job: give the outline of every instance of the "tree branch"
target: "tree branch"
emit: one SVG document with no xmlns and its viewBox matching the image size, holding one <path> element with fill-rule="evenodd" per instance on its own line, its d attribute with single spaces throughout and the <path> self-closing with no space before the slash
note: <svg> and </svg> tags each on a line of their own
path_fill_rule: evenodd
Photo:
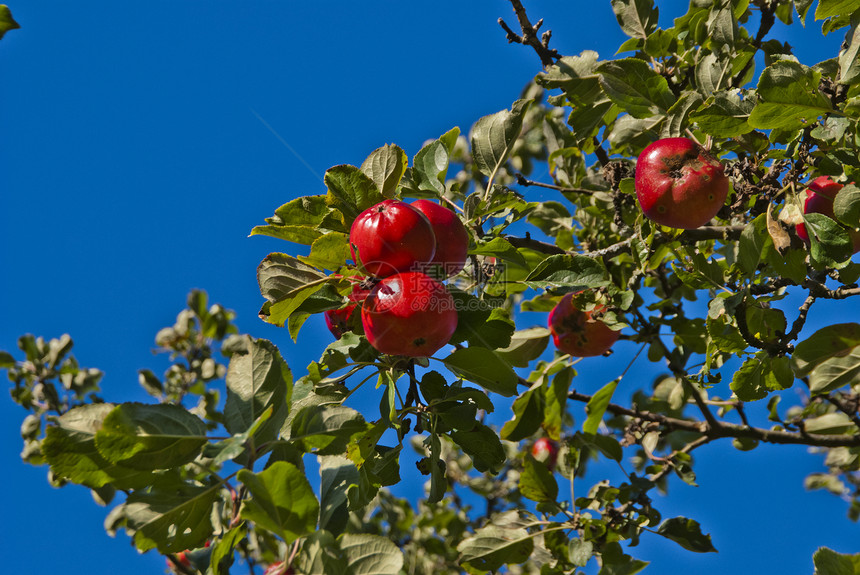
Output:
<svg viewBox="0 0 860 575">
<path fill-rule="evenodd" d="M 666 431 L 687 431 L 703 435 L 712 440 L 723 438 L 746 438 L 774 444 L 791 444 L 824 447 L 849 447 L 860 446 L 860 435 L 827 435 L 771 430 L 723 422 L 709 426 L 706 421 L 680 419 L 653 412 L 627 408 L 610 402 L 606 410 L 614 415 L 625 416 L 662 425 Z M 591 400 L 591 396 L 572 391 L 567 395 L 572 400 L 585 403 Z"/>
<path fill-rule="evenodd" d="M 497 19 L 499 23 L 506 33 L 506 38 L 509 43 L 519 43 L 525 45 L 531 46 L 535 51 L 541 60 L 542 66 L 547 67 L 553 65 L 555 61 L 561 57 L 559 53 L 554 49 L 550 49 L 548 45 L 551 37 L 551 31 L 545 31 L 539 40 L 538 36 L 538 32 L 544 22 L 541 18 L 535 25 L 532 25 L 520 0 L 510 0 L 522 31 L 522 35 L 518 35 L 506 24 L 502 18 Z"/>
</svg>

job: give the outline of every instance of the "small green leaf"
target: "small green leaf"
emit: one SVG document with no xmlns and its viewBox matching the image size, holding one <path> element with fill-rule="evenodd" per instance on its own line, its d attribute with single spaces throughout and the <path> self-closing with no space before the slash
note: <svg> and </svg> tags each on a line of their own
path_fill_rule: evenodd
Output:
<svg viewBox="0 0 860 575">
<path fill-rule="evenodd" d="M 625 34 L 633 38 L 645 39 L 656 29 L 658 22 L 659 10 L 654 5 L 653 0 L 612 0 L 611 3 L 618 22 Z"/>
<path fill-rule="evenodd" d="M 540 385 L 536 385 L 524 392 L 512 404 L 513 418 L 504 424 L 500 434 L 501 438 L 510 441 L 519 441 L 529 437 L 537 431 L 543 421 L 545 400 L 543 390 Z"/>
<path fill-rule="evenodd" d="M 550 332 L 547 328 L 541 327 L 533 327 L 514 332 L 511 338 L 511 344 L 504 348 L 496 350 L 496 354 L 514 367 L 528 367 L 529 363 L 539 357 L 547 347 L 550 337 Z"/>
<path fill-rule="evenodd" d="M 789 60 L 779 60 L 765 69 L 762 73 L 757 87 L 757 93 L 760 99 L 750 114 L 749 123 L 752 127 L 759 129 L 797 129 L 807 125 L 814 124 L 819 116 L 833 112 L 829 100 L 819 90 L 820 72 Z"/>
<path fill-rule="evenodd" d="M 602 420 L 603 416 L 621 379 L 616 379 L 606 384 L 597 392 L 592 397 L 588 402 L 586 406 L 587 419 L 583 424 L 583 429 L 584 433 L 592 435 L 596 433 Z"/>
<path fill-rule="evenodd" d="M 563 254 L 550 256 L 543 260 L 527 277 L 525 281 L 531 287 L 536 289 L 545 288 L 564 288 L 569 291 L 603 287 L 609 284 L 606 270 L 600 261 L 584 256 Z"/>
<path fill-rule="evenodd" d="M 700 525 L 697 521 L 683 517 L 677 517 L 666 520 L 662 523 L 656 532 L 677 543 L 682 547 L 687 550 L 700 553 L 709 552 L 717 552 L 712 544 L 710 535 L 706 535 L 702 534 Z"/>
<path fill-rule="evenodd" d="M 558 496 L 558 485 L 553 475 L 547 467 L 546 463 L 539 462 L 531 457 L 526 457 L 523 463 L 524 467 L 519 479 L 518 487 L 523 496 L 526 498 L 539 503 L 546 502 L 554 502 Z"/>
<path fill-rule="evenodd" d="M 706 133 L 719 138 L 730 138 L 740 136 L 754 130 L 748 123 L 748 118 L 754 107 L 755 103 L 753 99 L 749 97 L 742 98 L 739 90 L 716 93 L 708 99 L 702 107 L 690 114 L 690 120 L 697 123 L 700 129 Z"/>
<path fill-rule="evenodd" d="M 511 111 L 505 110 L 483 117 L 477 121 L 473 127 L 471 136 L 472 156 L 476 166 L 483 174 L 492 178 L 495 173 L 506 161 L 512 150 L 514 143 L 519 136 L 522 128 L 524 115 L 531 105 L 532 100 L 518 100 L 513 103 Z"/>
<path fill-rule="evenodd" d="M 534 542 L 532 537 L 524 528 L 506 528 L 490 524 L 477 530 L 474 535 L 463 540 L 456 549 L 460 552 L 459 562 L 472 573 L 488 573 L 496 571 L 506 564 L 519 564 L 525 562 L 531 555 L 534 549 Z"/>
<path fill-rule="evenodd" d="M 265 529 L 281 537 L 286 543 L 290 543 L 303 536 L 311 533 L 315 530 L 319 509 L 319 504 L 309 483 L 303 473 L 293 464 L 282 461 L 277 461 L 263 471 L 256 474 L 246 469 L 239 470 L 237 477 L 248 489 L 253 498 L 244 502 L 241 512 L 242 518 L 256 523 L 258 527 Z"/>
<path fill-rule="evenodd" d="M 408 160 L 406 153 L 400 148 L 393 144 L 388 144 L 373 151 L 363 163 L 360 170 L 374 182 L 377 188 L 385 198 L 394 198 L 397 187 L 407 168 Z"/>
<path fill-rule="evenodd" d="M 167 469 L 188 463 L 196 458 L 207 441 L 205 423 L 199 418 L 180 406 L 173 404 L 154 404 L 127 403 L 116 406 L 107 416 L 95 437 L 95 443 L 100 455 L 112 463 L 140 470 Z"/>
<path fill-rule="evenodd" d="M 833 267 L 842 267 L 851 257 L 853 253 L 852 241 L 846 229 L 831 218 L 819 213 L 810 213 L 803 216 L 810 241 L 810 253 L 813 259 L 817 261 Z"/>
<path fill-rule="evenodd" d="M 341 537 L 339 544 L 349 566 L 350 575 L 399 575 L 403 566 L 403 554 L 393 542 L 383 536 L 368 534 L 346 534 Z"/>
<path fill-rule="evenodd" d="M 845 225 L 851 228 L 860 228 L 860 188 L 852 184 L 849 184 L 842 188 L 835 197 L 833 206 L 836 219 Z"/>
<path fill-rule="evenodd" d="M 846 385 L 852 385 L 860 381 L 860 323 L 844 323 L 824 327 L 805 340 L 797 344 L 791 360 L 791 366 L 797 377 L 809 377 L 810 390 L 816 394 L 828 392 Z"/>
<path fill-rule="evenodd" d="M 264 423 L 256 433 L 257 440 L 261 443 L 270 442 L 277 438 L 286 419 L 293 386 L 292 373 L 275 345 L 266 340 L 242 336 L 244 340 L 243 350 L 232 354 L 226 377 L 227 397 L 224 409 L 225 426 L 231 434 L 241 434 L 251 429 L 265 411 L 272 408 L 272 417 Z"/>
<path fill-rule="evenodd" d="M 516 395 L 519 378 L 515 372 L 497 355 L 490 349 L 479 347 L 469 347 L 457 350 L 443 360 L 444 365 L 459 377 L 477 383 L 489 391 L 508 397 Z"/>
<path fill-rule="evenodd" d="M 504 464 L 506 459 L 505 451 L 496 432 L 481 423 L 477 423 L 471 431 L 452 431 L 450 437 L 471 459 L 476 470 L 480 472 L 498 473 Z"/>
<path fill-rule="evenodd" d="M 333 167 L 326 171 L 324 178 L 328 191 L 325 202 L 330 206 L 337 208 L 344 216 L 344 224 L 348 227 L 360 213 L 385 199 L 378 189 L 373 180 L 363 173 L 360 169 L 350 165 L 341 165 Z"/>
<path fill-rule="evenodd" d="M 265 235 L 309 246 L 314 240 L 323 235 L 323 232 L 317 229 L 331 209 L 326 203 L 325 196 L 305 196 L 293 200 L 277 208 L 273 217 L 266 219 L 267 225 L 254 227 L 249 235 Z"/>
<path fill-rule="evenodd" d="M 2 39 L 6 32 L 15 29 L 19 29 L 20 25 L 15 21 L 8 6 L 4 5 L 0 5 L 0 39 Z"/>
<path fill-rule="evenodd" d="M 741 401 L 754 401 L 762 399 L 771 391 L 786 389 L 793 384 L 794 378 L 790 368 L 788 358 L 782 357 L 770 357 L 766 352 L 762 351 L 746 359 L 741 367 L 735 373 L 729 387 Z"/>
<path fill-rule="evenodd" d="M 670 90 L 666 79 L 651 68 L 645 61 L 632 58 L 604 62 L 597 67 L 602 88 L 613 102 L 636 119 L 646 119 L 656 115 L 665 116 L 668 110 L 676 101 Z"/>
<path fill-rule="evenodd" d="M 321 269 L 336 270 L 346 264 L 347 260 L 351 257 L 348 235 L 338 232 L 330 232 L 314 240 L 311 246 L 311 250 L 309 256 L 299 256 L 299 260 L 310 265 Z"/>
<path fill-rule="evenodd" d="M 819 0 L 815 13 L 815 20 L 821 20 L 834 17 L 850 15 L 860 8 L 860 0 Z"/>
<path fill-rule="evenodd" d="M 213 547 L 210 562 L 210 566 L 214 575 L 229 575 L 229 569 L 233 563 L 235 550 L 247 534 L 247 529 L 244 523 L 240 523 L 219 538 Z"/>
<path fill-rule="evenodd" d="M 813 554 L 813 560 L 815 568 L 815 575 L 856 575 L 860 566 L 860 554 L 855 554 L 851 555 L 838 553 L 826 547 L 821 547 Z"/>
<path fill-rule="evenodd" d="M 300 410 L 293 419 L 291 425 L 291 438 L 300 441 L 305 451 L 316 449 L 319 455 L 339 454 L 344 452 L 354 435 L 366 431 L 369 425 L 364 419 L 360 413 L 348 407 L 333 405 L 308 405 Z"/>
<path fill-rule="evenodd" d="M 206 486 L 200 486 L 172 480 L 157 484 L 147 491 L 138 490 L 131 493 L 124 504 L 115 511 L 123 520 L 127 532 L 132 535 L 136 546 L 142 553 L 156 547 L 160 553 L 176 553 L 181 551 L 203 547 L 213 532 L 212 520 L 213 508 L 220 500 L 222 487 L 218 484 Z"/>
<path fill-rule="evenodd" d="M 584 567 L 588 562 L 594 553 L 593 548 L 593 543 L 577 537 L 570 540 L 568 552 L 569 559 L 572 564 L 579 567 Z"/>
</svg>

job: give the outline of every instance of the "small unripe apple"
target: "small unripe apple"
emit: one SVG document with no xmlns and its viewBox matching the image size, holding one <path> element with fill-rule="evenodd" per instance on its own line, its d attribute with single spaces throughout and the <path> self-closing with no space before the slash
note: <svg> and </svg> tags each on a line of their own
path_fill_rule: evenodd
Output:
<svg viewBox="0 0 860 575">
<path fill-rule="evenodd" d="M 604 311 L 605 307 L 597 307 L 591 311 L 583 311 L 575 307 L 572 300 L 574 294 L 568 293 L 559 302 L 549 314 L 548 325 L 555 345 L 558 350 L 576 357 L 588 357 L 601 355 L 610 349 L 619 337 L 620 333 L 611 329 L 603 322 L 592 317 L 593 313 Z"/>
<path fill-rule="evenodd" d="M 433 229 L 436 241 L 436 253 L 429 263 L 439 267 L 442 271 L 441 278 L 448 277 L 456 274 L 464 268 L 467 257 L 469 238 L 468 232 L 459 217 L 452 210 L 426 199 L 415 200 L 411 205 L 421 211 L 429 220 Z M 430 273 L 438 278 L 438 274 Z"/>
<path fill-rule="evenodd" d="M 421 211 L 404 202 L 392 199 L 388 199 L 375 205 L 358 215 L 351 225 L 349 240 L 353 260 L 363 268 L 369 275 L 379 278 L 387 277 L 399 272 L 414 270 L 432 260 L 436 249 L 436 241 L 430 221 Z"/>
<path fill-rule="evenodd" d="M 729 182 L 721 162 L 690 138 L 664 138 L 656 141 L 646 147 L 636 161 L 635 187 L 638 200 L 644 214 L 655 223 L 675 228 L 695 229 L 709 222 L 723 206 L 728 192 Z"/>
<path fill-rule="evenodd" d="M 841 183 L 835 182 L 826 176 L 821 176 L 812 181 L 806 189 L 806 198 L 804 204 L 804 214 L 817 213 L 824 215 L 836 221 L 834 211 L 834 200 L 843 187 Z M 852 241 L 853 253 L 860 252 L 860 230 L 849 230 L 849 235 Z M 808 245 L 810 241 L 805 223 L 800 222 L 796 227 L 797 235 Z"/>
<path fill-rule="evenodd" d="M 534 442 L 531 451 L 532 455 L 535 459 L 544 463 L 550 470 L 554 469 L 558 455 L 558 444 L 554 441 L 545 437 L 541 437 Z"/>
</svg>

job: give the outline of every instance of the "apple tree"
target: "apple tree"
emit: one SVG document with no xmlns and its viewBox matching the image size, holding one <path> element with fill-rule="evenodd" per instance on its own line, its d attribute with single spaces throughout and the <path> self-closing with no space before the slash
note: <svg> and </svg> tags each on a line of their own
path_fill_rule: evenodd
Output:
<svg viewBox="0 0 860 575">
<path fill-rule="evenodd" d="M 173 572 L 223 574 L 260 568 L 275 573 L 636 573 L 647 567 L 634 546 L 662 536 L 691 553 L 712 553 L 717 545 L 698 518 L 662 514 L 653 495 L 696 480 L 695 450 L 718 441 L 752 453 L 760 443 L 810 446 L 821 452 L 821 470 L 807 477 L 807 486 L 843 497 L 850 520 L 860 519 L 860 319 L 856 301 L 860 264 L 853 262 L 860 215 L 860 2 L 842 0 L 693 0 L 668 29 L 657 27 L 658 8 L 652 0 L 611 0 L 611 8 L 628 39 L 613 58 L 590 51 L 562 56 L 519 0 L 511 0 L 515 19 L 500 19 L 500 37 L 536 53 L 535 77 L 508 109 L 484 116 L 465 131 L 454 127 L 408 153 L 393 143 L 374 149 L 360 166 L 336 165 L 325 172 L 325 189 L 286 201 L 250 233 L 284 239 L 283 250 L 259 262 L 260 318 L 295 340 L 310 317 L 327 315 L 334 338 L 315 360 L 288 367 L 274 343 L 236 332 L 233 313 L 195 290 L 174 324 L 159 331 L 154 342 L 172 361 L 165 373 L 138 372 L 152 403 L 112 403 L 101 395 L 101 371 L 83 367 L 71 353 L 72 340 L 22 336 L 16 353 L 0 352 L 0 364 L 12 381 L 12 398 L 28 412 L 21 428 L 24 462 L 47 466 L 51 483 L 84 485 L 109 509 L 105 525 L 110 533 L 125 531 L 139 550 L 164 554 Z M 840 51 L 824 62 L 801 63 L 771 30 L 776 21 L 846 36 Z M 860 558 L 821 548 L 814 557 L 818 574 L 860 573 Z M 662 375 L 628 395 L 615 392 L 636 362 L 657 365 Z M 582 394 L 576 371 L 588 362 L 603 362 L 614 378 Z M 836 300 L 846 320 L 814 331 L 804 328 L 823 300 Z M 418 200 L 445 209 L 442 219 L 465 230 L 449 236 L 408 203 Z M 432 279 L 427 274 L 432 242 L 447 253 Z M 620 480 L 593 474 L 607 460 L 624 470 Z M 394 229 L 381 227 L 382 205 L 396 205 Z M 424 483 L 418 499 L 398 496 L 400 485 Z M 2 6 L 0 31 L 17 27 Z M 408 289 L 407 274 L 429 278 Z M 411 261 L 392 264 L 406 250 Z"/>
</svg>

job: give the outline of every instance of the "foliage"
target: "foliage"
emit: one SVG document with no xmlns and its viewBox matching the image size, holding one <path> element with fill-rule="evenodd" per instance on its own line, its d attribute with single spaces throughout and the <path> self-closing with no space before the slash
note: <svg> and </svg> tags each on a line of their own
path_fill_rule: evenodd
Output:
<svg viewBox="0 0 860 575">
<path fill-rule="evenodd" d="M 653 503 L 652 490 L 667 491 L 671 476 L 695 483 L 693 450 L 713 441 L 731 441 L 738 449 L 753 450 L 760 442 L 809 445 L 824 453 L 824 470 L 807 478 L 807 485 L 848 499 L 850 519 L 860 518 L 860 324 L 852 321 L 825 327 L 797 342 L 817 300 L 850 300 L 859 295 L 860 265 L 852 262 L 848 228 L 858 228 L 856 201 L 836 202 L 835 218 L 801 215 L 800 198 L 807 181 L 824 174 L 847 183 L 860 179 L 858 147 L 860 104 L 860 4 L 838 0 L 778 0 L 694 0 L 670 29 L 657 28 L 657 7 L 649 0 L 612 0 L 612 7 L 628 39 L 608 61 L 592 51 L 560 57 L 536 33 L 516 1 L 522 37 L 505 26 L 509 38 L 532 46 L 547 65 L 510 108 L 479 119 L 466 137 L 456 127 L 423 146 L 411 159 L 396 145 L 381 146 L 360 166 L 336 165 L 325 174 L 326 193 L 291 199 L 251 232 L 306 246 L 301 254 L 271 253 L 258 267 L 263 320 L 284 327 L 295 340 L 309 316 L 345 306 L 358 272 L 349 260 L 348 229 L 359 212 L 385 198 L 433 198 L 456 208 L 470 232 L 470 263 L 447 283 L 458 305 L 459 322 L 450 353 L 418 361 L 378 354 L 356 326 L 295 377 L 273 343 L 236 333 L 231 312 L 193 291 L 174 325 L 159 332 L 155 343 L 173 362 L 162 377 L 142 369 L 139 380 L 154 402 L 111 404 L 98 397 L 101 372 L 81 367 L 71 354 L 72 339 L 20 338 L 21 359 L 0 351 L 0 367 L 9 371 L 13 399 L 30 412 L 22 425 L 25 462 L 48 466 L 52 483 L 86 485 L 105 506 L 117 500 L 105 523 L 110 533 L 125 529 L 139 550 L 165 553 L 176 572 L 226 574 L 235 562 L 264 566 L 285 560 L 299 573 L 542 573 L 573 573 L 586 565 L 603 573 L 636 573 L 648 566 L 621 546 L 660 535 L 693 552 L 714 552 L 714 543 L 694 518 L 663 516 Z M 733 189 L 714 222 L 695 230 L 675 231 L 645 220 L 635 202 L 632 168 L 639 152 L 654 139 L 684 135 L 698 139 L 725 164 Z M 546 350 L 550 335 L 545 328 L 519 326 L 527 312 L 546 312 L 569 291 L 583 310 L 606 306 L 602 319 L 636 349 L 621 365 L 651 360 L 667 370 L 627 406 L 612 401 L 623 374 L 590 396 L 575 391 L 576 359 Z M 775 21 L 806 26 L 813 17 L 825 34 L 845 32 L 846 42 L 834 58 L 810 66 L 796 60 L 789 45 L 768 36 Z M 860 573 L 857 557 L 822 549 L 814 557 L 817 574 Z M 563 443 L 556 469 L 535 461 L 522 446 L 542 435 Z M 624 478 L 582 486 L 588 467 L 609 460 L 624 469 Z M 358 412 L 351 400 L 358 388 L 375 379 L 379 411 Z M 396 497 L 389 488 L 415 479 L 426 475 L 425 496 L 415 502 Z M 792 227 L 803 220 L 812 231 L 809 247 L 797 238 Z M 528 179 L 535 167 L 547 165 L 552 183 Z M 418 453 L 417 470 L 400 466 L 409 449 Z M 550 189 L 557 199 L 538 201 L 529 190 Z M 17 25 L 3 6 L 6 31 Z M 804 301 L 799 309 L 787 309 L 792 297 Z"/>
</svg>

